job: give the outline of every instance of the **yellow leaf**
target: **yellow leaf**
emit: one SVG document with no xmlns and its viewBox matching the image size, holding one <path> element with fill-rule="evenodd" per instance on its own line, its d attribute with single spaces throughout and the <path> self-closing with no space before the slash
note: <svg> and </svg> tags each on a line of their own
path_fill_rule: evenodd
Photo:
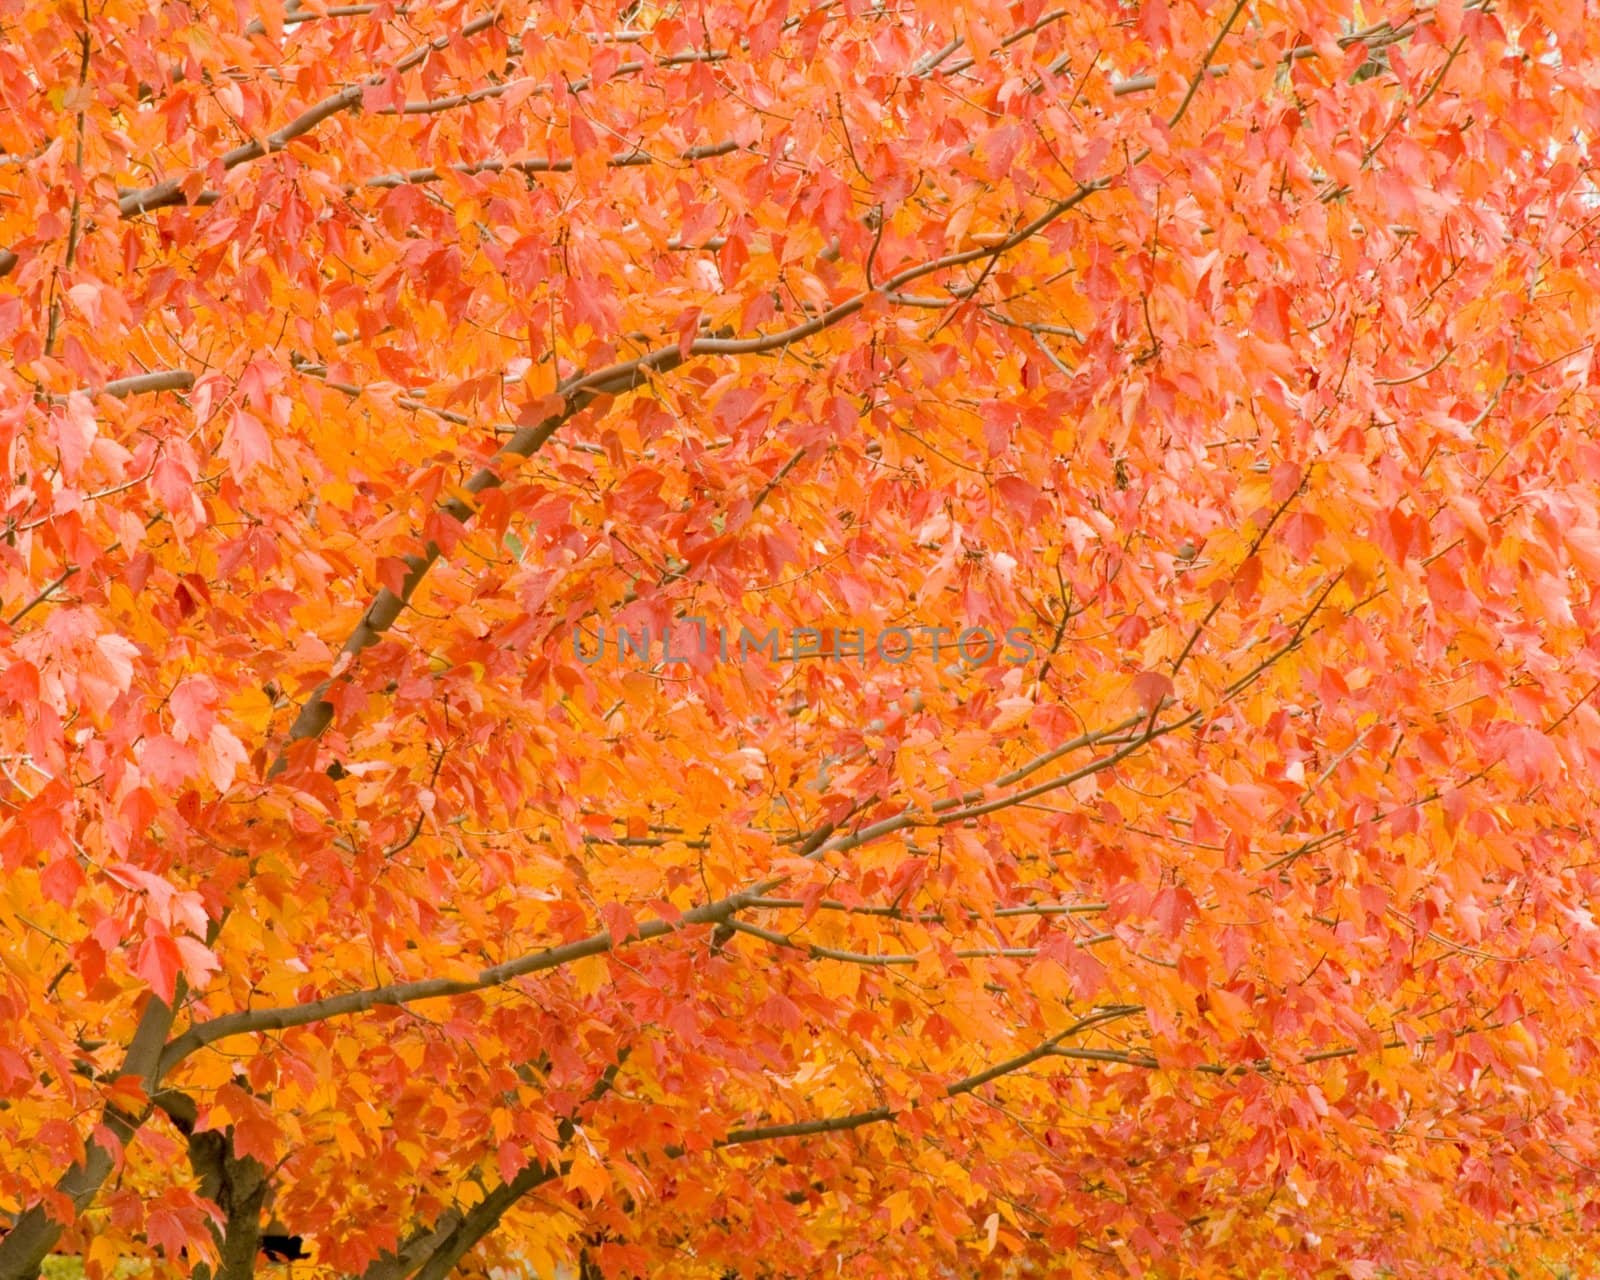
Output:
<svg viewBox="0 0 1600 1280">
<path fill-rule="evenodd" d="M 122 1250 L 114 1236 L 107 1233 L 97 1233 L 90 1242 L 84 1258 L 86 1273 L 94 1280 L 113 1275 L 119 1262 Z"/>
<path fill-rule="evenodd" d="M 591 1200 L 598 1202 L 613 1188 L 610 1175 L 601 1163 L 591 1155 L 586 1143 L 578 1143 L 575 1148 L 571 1166 L 564 1180 L 567 1187 L 583 1191 Z"/>
<path fill-rule="evenodd" d="M 570 965 L 568 970 L 572 976 L 578 993 L 583 996 L 591 995 L 606 986 L 610 979 L 609 964 L 604 955 L 583 958 Z"/>
</svg>

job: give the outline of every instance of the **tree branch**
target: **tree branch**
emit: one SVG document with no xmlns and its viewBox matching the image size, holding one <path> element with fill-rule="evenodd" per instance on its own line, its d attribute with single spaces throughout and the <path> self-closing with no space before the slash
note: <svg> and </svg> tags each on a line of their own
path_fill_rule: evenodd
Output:
<svg viewBox="0 0 1600 1280">
<path fill-rule="evenodd" d="M 688 926 L 721 923 L 746 906 L 749 898 L 776 887 L 782 879 L 773 879 L 751 889 L 686 912 L 675 922 L 659 920 L 646 922 L 629 938 L 618 941 L 606 930 L 560 946 L 544 949 L 484 970 L 471 979 L 428 979 L 387 985 L 295 1005 L 235 1012 L 197 1023 L 169 1043 L 161 1059 L 161 1070 L 168 1071 L 197 1050 L 225 1038 L 271 1030 L 281 1030 L 363 1012 L 379 1006 L 395 1006 L 477 992 L 612 950 L 628 942 L 648 941 L 674 933 Z"/>
<path fill-rule="evenodd" d="M 63 1225 L 51 1219 L 40 1204 L 23 1211 L 0 1241 L 0 1280 L 32 1280 L 62 1234 Z M 161 1077 L 162 1048 L 172 1026 L 175 1005 L 184 999 L 186 983 L 180 974 L 172 1007 L 150 995 L 118 1074 L 139 1076 L 148 1096 L 155 1093 Z M 80 1212 L 92 1202 L 114 1166 L 114 1154 L 92 1138 L 87 1142 L 84 1160 L 72 1166 L 55 1186 Z M 129 1141 L 146 1116 L 132 1116 L 109 1104 L 102 1112 L 102 1123 L 123 1146 Z"/>
<path fill-rule="evenodd" d="M 367 89 L 383 86 L 390 72 L 372 74 L 361 81 L 322 100 L 276 131 L 259 140 L 254 139 L 223 154 L 220 159 L 224 169 L 229 170 L 284 148 L 293 140 L 309 132 L 327 119 L 358 107 Z M 127 193 L 119 199 L 119 211 L 124 218 L 187 202 L 178 179 L 169 178 L 153 185 Z M 403 73 L 419 65 L 434 52 L 445 49 L 453 38 L 467 38 L 491 27 L 499 19 L 497 10 L 466 24 L 456 35 L 437 37 L 395 63 L 394 72 Z"/>
<path fill-rule="evenodd" d="M 602 396 L 614 395 L 644 384 L 651 372 L 665 372 L 682 363 L 683 357 L 677 346 L 656 352 L 625 367 L 614 366 L 565 390 L 562 407 L 533 426 L 520 427 L 486 464 L 461 486 L 472 496 L 504 484 L 497 464 L 508 459 L 526 459 L 543 446 L 559 427 Z M 398 594 L 385 587 L 379 590 L 340 650 L 351 659 L 378 642 L 392 626 L 442 552 L 436 543 L 428 542 L 423 554 L 406 556 L 407 573 Z M 333 707 L 325 696 L 334 681 L 331 676 L 313 691 L 290 728 L 285 746 L 272 765 L 267 777 L 276 777 L 287 765 L 287 747 L 297 742 L 319 737 L 332 721 Z M 466 500 L 452 495 L 439 508 L 462 524 L 468 523 L 475 511 Z"/>
<path fill-rule="evenodd" d="M 946 255 L 906 269 L 876 288 L 870 288 L 800 324 L 771 334 L 743 339 L 715 336 L 694 339 L 686 349 L 677 343 L 572 379 L 563 389 L 563 406 L 534 426 L 522 427 L 463 487 L 472 496 L 505 483 L 496 466 L 502 459 L 530 457 L 566 422 L 601 396 L 620 394 L 644 384 L 651 374 L 671 371 L 693 356 L 766 354 L 779 351 L 827 329 L 862 310 L 873 296 L 890 296 L 909 283 L 929 275 L 983 260 L 993 261 L 1036 236 L 1070 210 L 1110 184 L 1110 176 L 1080 184 L 1076 190 L 994 245 Z M 398 594 L 382 587 L 340 651 L 352 658 L 378 642 L 394 623 L 442 551 L 431 541 L 422 554 L 405 556 L 407 572 Z M 290 729 L 285 746 L 269 770 L 268 778 L 276 777 L 288 765 L 287 748 L 296 742 L 321 736 L 331 722 L 334 708 L 325 696 L 333 683 L 332 676 L 312 692 Z M 465 525 L 474 511 L 465 500 L 451 496 L 439 509 Z"/>
<path fill-rule="evenodd" d="M 195 379 L 193 374 L 186 370 L 173 369 L 156 371 L 113 380 L 99 387 L 83 389 L 83 393 L 91 396 L 106 395 L 121 399 L 140 394 L 172 390 L 187 390 L 193 387 Z M 67 403 L 69 396 L 65 394 L 50 395 L 50 403 L 59 405 Z"/>
<path fill-rule="evenodd" d="M 568 1163 L 557 1166 L 528 1166 L 511 1183 L 501 1185 L 468 1213 L 417 1274 L 417 1280 L 445 1280 L 462 1257 L 497 1225 L 512 1206 L 528 1192 L 565 1174 Z M 877 1108 L 867 1111 L 817 1119 L 733 1130 L 712 1145 L 717 1149 L 766 1141 L 847 1132 L 896 1119 L 904 1113 L 891 1108 Z M 1096 1010 L 1031 1050 L 945 1087 L 945 1098 L 961 1097 L 1004 1075 L 1017 1071 L 1045 1058 L 1066 1039 L 1097 1026 L 1143 1012 L 1141 1005 L 1116 1005 Z M 664 1152 L 670 1160 L 690 1154 L 687 1148 L 671 1147 Z M 402 1280 L 391 1274 L 382 1280 Z M 564 1133 L 563 1143 L 571 1139 Z"/>
<path fill-rule="evenodd" d="M 1183 97 L 1168 123 L 1168 128 L 1175 128 L 1185 115 L 1214 58 L 1248 0 L 1237 0 L 1235 5 L 1203 57 L 1200 65 L 1193 74 Z"/>
<path fill-rule="evenodd" d="M 270 1188 L 267 1169 L 253 1157 L 238 1157 L 234 1149 L 232 1128 L 226 1131 L 208 1130 L 191 1133 L 188 1142 L 191 1164 L 200 1180 L 199 1193 L 216 1204 L 223 1217 L 222 1225 L 211 1224 L 220 1253 L 215 1268 L 202 1265 L 194 1269 L 193 1280 L 252 1280 L 261 1244 L 261 1216 Z"/>
<path fill-rule="evenodd" d="M 381 175 L 365 180 L 361 185 L 368 188 L 389 188 L 440 181 L 446 173 L 453 172 L 468 176 L 484 173 L 516 172 L 526 174 L 571 172 L 576 164 L 572 159 L 550 160 L 530 160 L 513 161 L 494 160 L 450 165 L 444 170 L 430 167 Z M 716 144 L 692 147 L 677 154 L 676 159 L 689 162 L 722 156 L 741 149 L 739 142 L 728 140 Z M 659 158 L 639 148 L 616 153 L 606 159 L 606 167 L 617 168 L 638 167 L 661 163 Z"/>
<path fill-rule="evenodd" d="M 465 1213 L 453 1208 L 444 1217 L 454 1221 L 447 1231 L 436 1230 L 428 1234 L 429 1246 L 417 1280 L 444 1280 L 464 1255 L 498 1224 L 507 1210 L 530 1191 L 564 1174 L 571 1165 L 564 1160 L 555 1166 L 533 1162 L 524 1167 L 511 1181 L 503 1183 Z M 628 1054 L 626 1048 L 598 1079 L 586 1098 L 586 1104 L 592 1105 L 611 1090 Z M 577 1132 L 578 1117 L 575 1113 L 562 1118 L 557 1127 L 558 1139 L 563 1147 L 570 1144 Z M 397 1269 L 404 1264 L 397 1258 L 394 1265 L 381 1272 L 382 1280 L 400 1280 L 410 1271 Z M 362 1280 L 381 1280 L 370 1269 Z"/>
<path fill-rule="evenodd" d="M 1408 39 L 1423 23 L 1422 14 L 1430 13 L 1436 6 L 1428 3 L 1417 5 L 1418 18 L 1396 28 L 1386 21 L 1337 38 L 1338 48 L 1347 49 L 1362 42 L 1375 49 Z M 362 86 L 352 88 L 323 102 L 267 141 L 285 134 L 275 150 L 330 116 L 352 108 L 359 100 Z M 186 203 L 175 184 L 170 180 L 124 195 L 118 205 L 125 218 L 167 205 Z M 403 108 L 385 108 L 378 114 L 425 114 L 499 96 L 510 90 L 515 81 L 445 98 L 406 104 Z M 1113 83 L 1111 92 L 1118 97 L 1154 90 L 1158 82 L 1154 75 L 1140 75 Z M 729 56 L 726 50 L 714 50 L 670 55 L 657 61 L 660 66 L 692 61 L 717 61 Z M 223 158 L 228 169 L 267 153 L 253 144 L 226 154 Z M 285 21 L 308 21 L 326 16 L 351 15 L 367 11 L 372 6 L 354 4 L 320 14 L 308 14 Z M 0 279 L 13 272 L 20 260 L 16 251 L 0 248 Z M 1286 63 L 1318 56 L 1315 47 L 1303 44 L 1288 51 L 1280 60 Z M 494 14 L 466 26 L 461 33 L 465 37 L 492 25 Z M 960 47 L 959 40 L 940 49 L 928 72 Z M 646 65 L 640 61 L 621 64 L 613 75 L 638 73 Z M 1229 65 L 1208 65 L 1203 74 L 1214 78 L 1229 75 Z M 1484 9 L 1489 0 L 1465 0 L 1464 10 Z M 323 113 L 291 135 L 287 131 L 315 112 Z M 584 79 L 570 86 L 573 93 L 589 87 Z M 1059 16 L 1053 12 L 1036 21 L 1036 27 Z M 229 163 L 229 158 L 255 147 L 252 153 Z M 952 67 L 956 71 L 972 64 L 969 59 Z M 1033 88 L 1040 92 L 1046 87 L 1042 78 Z M 374 76 L 367 83 L 380 84 L 383 78 Z M 790 18 L 784 27 L 793 26 L 796 20 Z M 1016 32 L 1001 44 L 1010 43 Z M 437 40 L 432 47 L 444 47 Z"/>
<path fill-rule="evenodd" d="M 664 938 L 687 927 L 708 924 L 735 925 L 732 918 L 784 883 L 788 877 L 775 877 L 683 913 L 676 921 L 654 920 L 641 923 L 634 934 L 619 941 L 607 930 L 551 948 L 546 948 L 483 970 L 471 979 L 421 979 L 345 993 L 291 1006 L 238 1011 L 195 1024 L 171 1042 L 162 1057 L 163 1073 L 204 1046 L 232 1036 L 291 1028 L 379 1008 L 473 993 L 617 949 L 624 944 Z M 1074 771 L 988 803 L 957 809 L 962 797 L 940 803 L 949 807 L 943 815 L 924 816 L 908 810 L 849 834 L 831 837 L 832 826 L 814 831 L 799 855 L 815 861 L 829 854 L 847 852 L 888 834 L 929 823 L 942 825 L 995 811 L 1110 768 L 1149 742 L 1195 722 L 1202 714 L 1198 710 L 1179 720 L 1150 727 L 1116 751 L 1096 759 Z M 841 952 L 830 957 L 879 964 L 902 964 L 904 959 L 857 956 Z M 746 931 L 780 942 L 783 936 L 745 925 Z"/>
</svg>

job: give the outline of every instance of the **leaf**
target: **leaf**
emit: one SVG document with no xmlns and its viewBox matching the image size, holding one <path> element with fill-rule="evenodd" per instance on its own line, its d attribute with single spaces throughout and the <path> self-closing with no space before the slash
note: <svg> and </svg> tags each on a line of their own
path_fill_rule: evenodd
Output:
<svg viewBox="0 0 1600 1280">
<path fill-rule="evenodd" d="M 51 420 L 51 441 L 59 452 L 63 473 L 69 480 L 77 478 L 90 454 L 91 449 L 100 431 L 87 395 L 75 392 L 68 396 L 65 410 L 53 414 Z"/>
<path fill-rule="evenodd" d="M 1173 696 L 1175 686 L 1170 677 L 1154 671 L 1144 671 L 1134 678 L 1131 687 L 1136 704 L 1140 711 L 1148 714 L 1157 710 L 1165 700 Z"/>
<path fill-rule="evenodd" d="M 148 1095 L 141 1077 L 124 1073 L 113 1080 L 106 1093 L 107 1102 L 129 1115 L 138 1115 L 143 1113 L 149 1102 Z"/>
<path fill-rule="evenodd" d="M 185 1224 L 175 1213 L 165 1209 L 155 1209 L 147 1217 L 145 1223 L 145 1234 L 151 1244 L 161 1249 L 166 1257 L 175 1259 L 185 1250 L 190 1237 Z"/>
<path fill-rule="evenodd" d="M 76 308 L 85 316 L 91 326 L 97 328 L 102 325 L 104 318 L 101 307 L 102 287 L 95 282 L 87 281 L 69 287 L 66 291 L 68 297 Z"/>
<path fill-rule="evenodd" d="M 210 976 L 220 970 L 221 964 L 215 953 L 194 937 L 181 935 L 174 939 L 180 958 L 182 970 L 191 990 L 199 991 L 204 989 Z"/>
<path fill-rule="evenodd" d="M 243 408 L 236 408 L 231 415 L 219 452 L 234 479 L 243 481 L 254 468 L 271 461 L 272 453 L 270 442 L 264 426 L 256 416 Z"/>
<path fill-rule="evenodd" d="M 182 970 L 183 958 L 174 940 L 164 932 L 149 932 L 141 943 L 135 964 L 135 971 L 162 1002 L 170 1004 L 173 999 L 177 975 Z"/>
<path fill-rule="evenodd" d="M 214 708 L 218 698 L 217 688 L 206 677 L 191 677 L 179 682 L 170 695 L 169 704 L 172 709 L 178 740 L 182 742 L 203 739 L 209 735 L 216 720 Z"/>
</svg>

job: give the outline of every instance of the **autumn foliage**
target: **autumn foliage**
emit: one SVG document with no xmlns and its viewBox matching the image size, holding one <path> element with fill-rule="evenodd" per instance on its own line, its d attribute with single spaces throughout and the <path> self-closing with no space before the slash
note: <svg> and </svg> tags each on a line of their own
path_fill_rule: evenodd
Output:
<svg viewBox="0 0 1600 1280">
<path fill-rule="evenodd" d="M 92 1280 L 144 1258 L 162 1275 L 251 1276 L 265 1229 L 303 1241 L 299 1275 L 431 1280 L 492 1263 L 595 1277 L 1463 1277 L 1592 1274 L 1600 1215 L 1600 862 L 1594 831 L 1600 683 L 1599 198 L 1588 155 L 1600 113 L 1600 21 L 1574 0 L 898 3 L 882 0 L 354 4 L 6 0 L 0 7 L 0 445 L 0 1280 L 34 1276 L 47 1253 L 80 1253 Z M 1032 646 L 970 659 L 955 637 L 1016 628 Z M 909 657 L 873 643 L 897 627 L 916 639 Z M 744 630 L 773 646 L 724 655 Z"/>
</svg>

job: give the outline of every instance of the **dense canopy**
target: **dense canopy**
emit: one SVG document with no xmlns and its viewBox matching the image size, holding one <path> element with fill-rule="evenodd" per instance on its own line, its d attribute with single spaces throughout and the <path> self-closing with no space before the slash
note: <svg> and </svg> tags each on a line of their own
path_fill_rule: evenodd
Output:
<svg viewBox="0 0 1600 1280">
<path fill-rule="evenodd" d="M 817 0 L 314 4 L 4 0 L 0 30 L 0 862 L 0 1280 L 34 1276 L 47 1253 L 81 1253 L 92 1280 L 133 1258 L 226 1280 L 266 1267 L 263 1232 L 308 1275 L 437 1280 L 470 1265 L 666 1279 L 1527 1276 L 1593 1266 L 1600 1080 L 1600 935 L 1592 776 L 1600 760 L 1600 459 L 1594 355 L 1600 276 L 1589 140 L 1600 117 L 1600 20 L 1573 0 L 1413 3 Z"/>
</svg>

